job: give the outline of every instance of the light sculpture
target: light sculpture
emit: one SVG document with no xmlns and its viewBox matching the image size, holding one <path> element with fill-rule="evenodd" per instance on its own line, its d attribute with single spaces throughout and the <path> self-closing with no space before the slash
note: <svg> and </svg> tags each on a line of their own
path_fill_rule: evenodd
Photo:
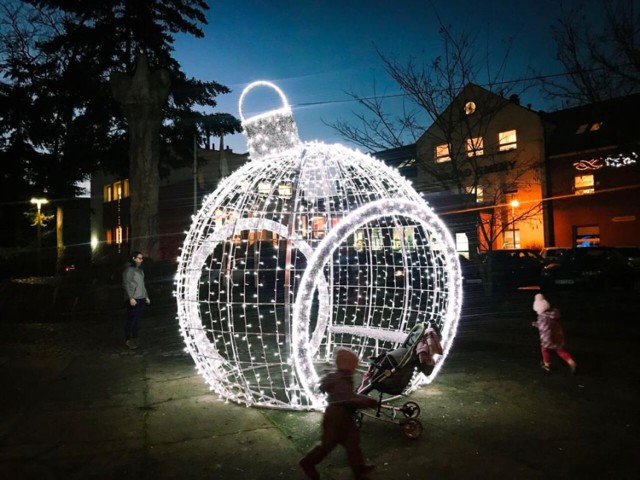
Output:
<svg viewBox="0 0 640 480">
<path fill-rule="evenodd" d="M 411 185 L 395 170 L 372 157 L 342 146 L 300 141 L 291 110 L 283 93 L 270 82 L 257 82 L 246 88 L 240 99 L 240 115 L 247 138 L 251 161 L 222 181 L 214 192 L 205 198 L 184 241 L 176 275 L 176 294 L 180 329 L 188 351 L 211 389 L 225 399 L 251 406 L 304 410 L 323 409 L 323 398 L 315 389 L 319 369 L 328 367 L 336 347 L 349 346 L 363 359 L 397 346 L 417 322 L 432 322 L 442 331 L 444 354 L 429 377 L 416 372 L 406 392 L 434 379 L 452 346 L 460 313 L 462 298 L 460 266 L 454 243 L 445 226 Z M 245 119 L 242 112 L 246 94 L 257 86 L 275 89 L 284 105 L 279 109 Z"/>
</svg>

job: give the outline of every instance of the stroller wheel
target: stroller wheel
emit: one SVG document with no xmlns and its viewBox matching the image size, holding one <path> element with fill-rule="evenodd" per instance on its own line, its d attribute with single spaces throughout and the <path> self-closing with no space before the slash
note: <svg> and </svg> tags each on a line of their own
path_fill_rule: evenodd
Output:
<svg viewBox="0 0 640 480">
<path fill-rule="evenodd" d="M 402 412 L 406 418 L 416 418 L 420 415 L 421 411 L 419 406 L 417 403 L 413 402 L 406 402 L 402 407 Z"/>
<path fill-rule="evenodd" d="M 404 423 L 402 425 L 405 436 L 411 439 L 417 439 L 422 434 L 423 430 L 422 424 L 417 420 L 413 419 L 409 419 Z"/>
<path fill-rule="evenodd" d="M 364 414 L 360 412 L 356 412 L 354 416 L 354 420 L 357 428 L 360 429 L 362 425 L 363 418 Z"/>
</svg>

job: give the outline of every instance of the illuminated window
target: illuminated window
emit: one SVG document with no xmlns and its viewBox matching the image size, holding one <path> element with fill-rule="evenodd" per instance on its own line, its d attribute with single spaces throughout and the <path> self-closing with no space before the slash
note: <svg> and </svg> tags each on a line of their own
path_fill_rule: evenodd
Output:
<svg viewBox="0 0 640 480">
<path fill-rule="evenodd" d="M 408 226 L 410 227 L 404 227 L 404 233 L 403 231 L 404 236 L 405 244 L 406 249 L 411 250 L 415 249 L 415 229 L 416 228 Z"/>
<path fill-rule="evenodd" d="M 271 186 L 269 183 L 265 182 L 261 182 L 258 186 L 258 191 L 260 194 L 264 194 L 267 195 L 271 193 Z"/>
<path fill-rule="evenodd" d="M 595 191 L 595 183 L 593 173 L 588 175 L 578 175 L 574 177 L 574 191 L 576 195 L 589 194 L 593 194 Z"/>
<path fill-rule="evenodd" d="M 603 122 L 597 122 L 593 124 L 592 124 L 590 128 L 591 133 L 592 132 L 600 130 L 601 127 Z"/>
<path fill-rule="evenodd" d="M 114 200 L 119 200 L 123 198 L 123 193 L 122 182 L 117 182 L 113 184 L 113 192 Z"/>
<path fill-rule="evenodd" d="M 442 163 L 446 162 L 451 161 L 449 145 L 447 144 L 441 144 L 436 146 L 435 151 L 435 163 Z"/>
<path fill-rule="evenodd" d="M 361 252 L 364 248 L 364 230 L 360 229 L 354 233 L 353 238 L 353 248 L 355 248 L 357 252 Z"/>
<path fill-rule="evenodd" d="M 375 251 L 379 251 L 384 249 L 384 243 L 382 234 L 382 230 L 379 228 L 373 228 L 371 231 L 371 250 Z"/>
<path fill-rule="evenodd" d="M 122 244 L 123 242 L 123 233 L 122 226 L 117 226 L 115 229 L 115 243 L 118 244 Z"/>
<path fill-rule="evenodd" d="M 217 209 L 214 213 L 214 224 L 216 229 L 222 228 L 224 224 L 224 213 L 221 209 Z"/>
<path fill-rule="evenodd" d="M 469 242 L 467 234 L 463 233 L 456 233 L 455 236 L 456 248 L 458 252 L 467 258 L 469 258 Z"/>
<path fill-rule="evenodd" d="M 465 104 L 465 114 L 468 115 L 472 115 L 476 110 L 476 104 L 472 101 L 470 101 Z"/>
<path fill-rule="evenodd" d="M 298 229 L 299 227 L 300 235 L 303 237 L 307 237 L 308 232 L 307 223 L 307 218 L 304 214 L 299 217 L 299 224 Z"/>
<path fill-rule="evenodd" d="M 113 242 L 113 240 L 112 231 L 109 229 L 105 231 L 105 242 L 107 245 L 111 245 Z"/>
<path fill-rule="evenodd" d="M 407 250 L 411 250 L 415 248 L 415 231 L 414 227 L 408 226 L 410 227 L 397 227 L 393 229 L 393 239 L 392 246 L 394 250 L 401 250 L 404 241 L 404 248 Z"/>
<path fill-rule="evenodd" d="M 312 229 L 313 233 L 312 234 L 313 238 L 323 238 L 326 233 L 326 220 L 324 216 L 317 216 L 312 218 Z"/>
<path fill-rule="evenodd" d="M 278 193 L 281 197 L 286 198 L 290 198 L 292 194 L 292 186 L 289 184 L 280 184 L 278 188 Z"/>
<path fill-rule="evenodd" d="M 512 150 L 517 148 L 517 137 L 516 130 L 508 130 L 510 131 L 499 132 L 498 137 L 499 135 L 499 151 L 505 151 Z"/>
<path fill-rule="evenodd" d="M 479 156 L 483 155 L 483 137 L 474 137 L 467 139 L 466 144 L 467 157 Z"/>
<path fill-rule="evenodd" d="M 507 249 L 516 249 L 521 248 L 520 239 L 520 230 L 512 226 L 507 226 L 503 231 L 503 244 L 502 248 Z"/>
<path fill-rule="evenodd" d="M 402 247 L 402 227 L 397 227 L 393 229 L 393 249 L 396 250 L 400 250 Z"/>
<path fill-rule="evenodd" d="M 103 187 L 103 201 L 106 203 L 122 199 L 130 196 L 129 179 L 125 179 Z"/>
<path fill-rule="evenodd" d="M 476 186 L 467 186 L 466 189 L 467 194 L 471 195 L 475 195 L 476 203 L 482 203 L 483 201 L 483 187 L 478 185 L 474 185 Z"/>
<path fill-rule="evenodd" d="M 581 247 L 596 246 L 600 244 L 599 225 L 587 225 L 585 226 L 574 226 L 575 247 Z"/>
</svg>

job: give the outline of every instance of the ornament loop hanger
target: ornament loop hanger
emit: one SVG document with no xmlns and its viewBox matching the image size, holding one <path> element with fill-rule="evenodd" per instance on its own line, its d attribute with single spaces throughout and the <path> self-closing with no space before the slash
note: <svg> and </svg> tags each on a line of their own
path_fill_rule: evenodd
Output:
<svg viewBox="0 0 640 480">
<path fill-rule="evenodd" d="M 270 82 L 266 81 L 257 81 L 248 85 L 243 91 L 240 97 L 239 102 L 239 113 L 241 121 L 244 122 L 246 119 L 243 112 L 243 106 L 244 100 L 249 91 L 257 87 L 262 86 L 271 87 L 279 96 L 282 101 L 283 105 L 279 110 L 290 111 L 290 107 L 288 103 L 287 99 L 282 90 L 276 85 Z"/>
</svg>

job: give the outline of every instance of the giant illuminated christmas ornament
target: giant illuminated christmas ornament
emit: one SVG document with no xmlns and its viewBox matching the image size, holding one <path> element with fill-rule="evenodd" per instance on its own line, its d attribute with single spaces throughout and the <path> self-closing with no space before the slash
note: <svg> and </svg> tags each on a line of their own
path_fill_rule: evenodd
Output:
<svg viewBox="0 0 640 480">
<path fill-rule="evenodd" d="M 432 322 L 442 331 L 444 354 L 429 377 L 416 372 L 406 391 L 433 380 L 452 346 L 461 307 L 461 278 L 457 252 L 449 232 L 411 185 L 394 169 L 368 155 L 341 146 L 301 141 L 286 96 L 273 84 L 259 81 L 246 88 L 240 99 L 240 115 L 247 138 L 251 161 L 228 177 L 204 201 L 184 241 L 175 280 L 180 328 L 189 352 L 209 386 L 223 398 L 252 406 L 307 410 L 323 408 L 323 396 L 315 389 L 320 370 L 331 366 L 334 349 L 343 346 L 352 348 L 363 360 L 397 346 L 417 322 Z M 283 104 L 281 108 L 248 118 L 243 117 L 243 104 L 247 93 L 258 86 L 274 88 Z"/>
</svg>

